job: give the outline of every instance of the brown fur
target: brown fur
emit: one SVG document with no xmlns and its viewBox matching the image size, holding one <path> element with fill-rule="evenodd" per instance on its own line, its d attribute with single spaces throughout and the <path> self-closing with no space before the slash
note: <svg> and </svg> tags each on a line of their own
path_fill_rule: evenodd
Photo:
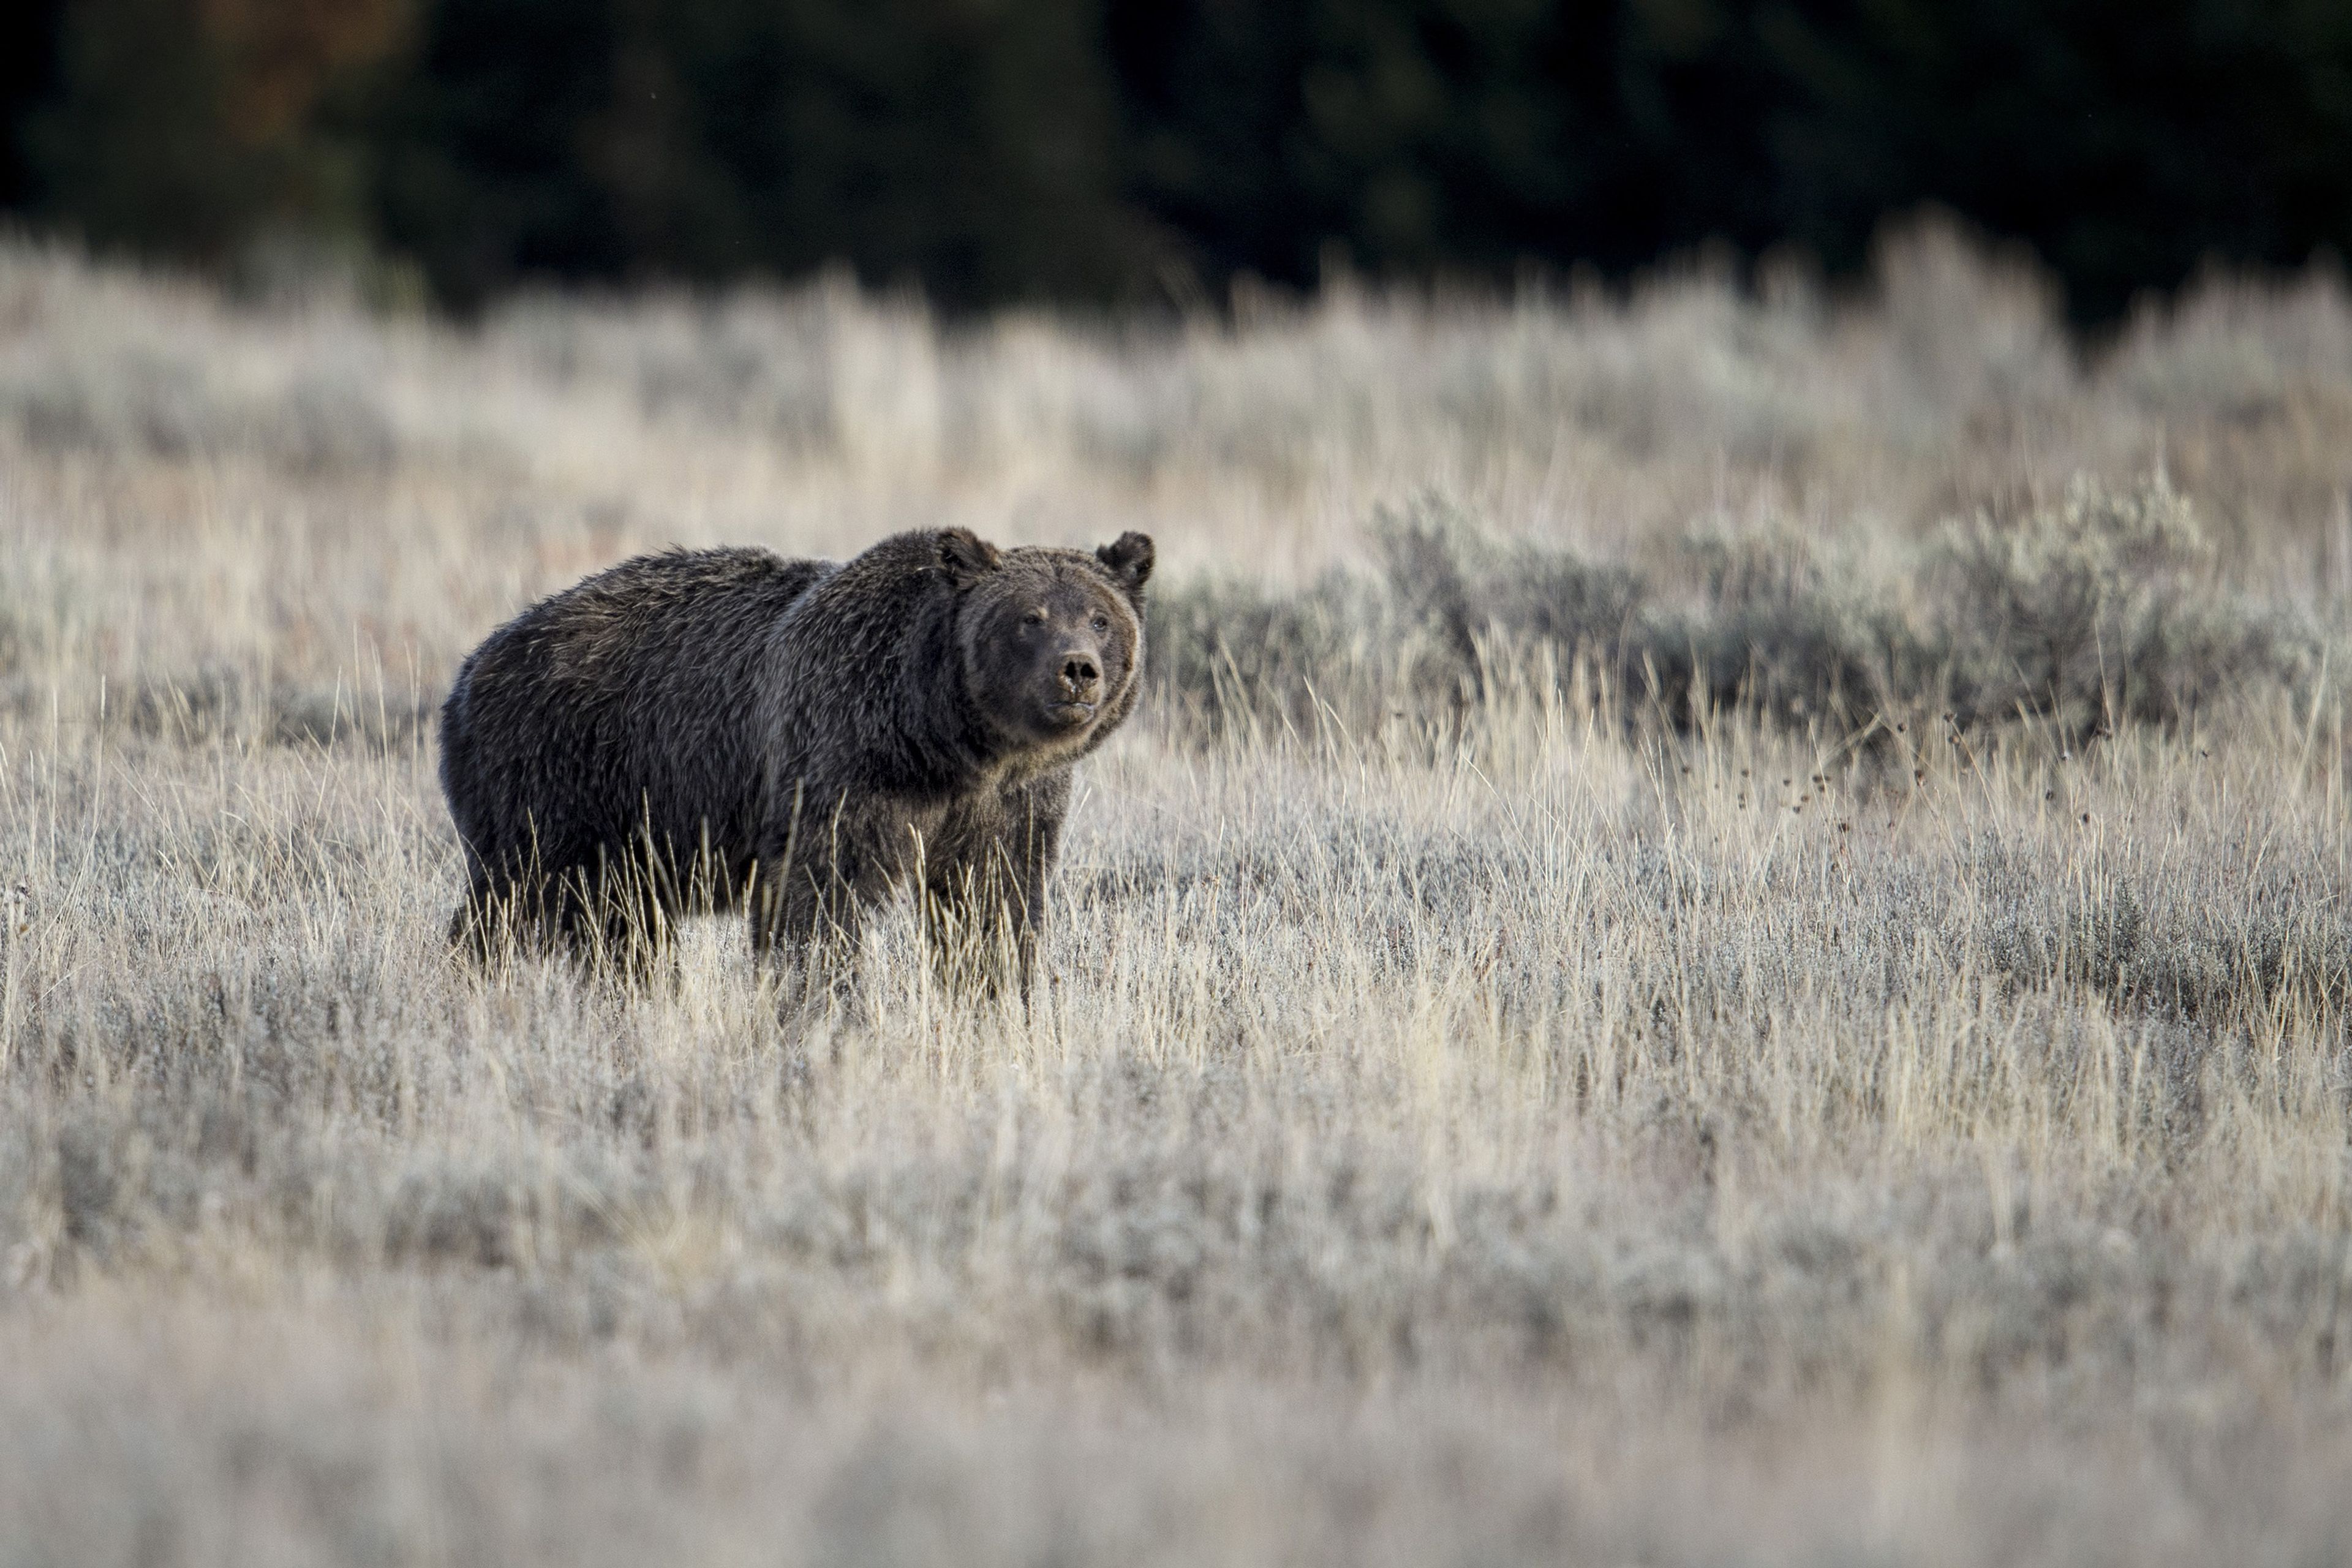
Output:
<svg viewBox="0 0 2352 1568">
<path fill-rule="evenodd" d="M 862 910 L 900 885 L 919 884 L 927 929 L 950 972 L 989 984 L 1011 958 L 1025 992 L 1045 913 L 1045 889 L 1068 805 L 1071 768 L 1125 721 L 1139 690 L 1150 541 L 1132 532 L 1097 552 L 994 548 L 964 530 L 896 535 L 845 563 L 784 561 L 759 551 L 676 552 L 632 560 L 533 606 L 498 631 L 462 667 L 442 713 L 442 779 L 473 873 L 452 937 L 478 950 L 499 921 L 521 935 L 645 954 L 659 947 L 670 916 L 749 905 L 757 951 L 833 973 L 853 950 Z"/>
</svg>

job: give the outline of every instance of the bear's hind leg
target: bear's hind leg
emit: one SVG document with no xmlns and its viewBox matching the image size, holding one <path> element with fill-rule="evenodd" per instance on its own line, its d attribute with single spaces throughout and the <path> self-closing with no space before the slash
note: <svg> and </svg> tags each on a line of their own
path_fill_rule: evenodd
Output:
<svg viewBox="0 0 2352 1568">
<path fill-rule="evenodd" d="M 546 951 L 551 934 L 553 897 L 544 879 L 532 877 L 501 877 L 478 865 L 448 925 L 448 946 L 454 961 L 478 971 L 488 971 L 502 958 Z"/>
<path fill-rule="evenodd" d="M 652 873 L 640 855 L 600 855 L 593 866 L 577 867 L 562 878 L 555 897 L 552 925 L 583 969 L 633 987 L 648 984 L 676 968 L 676 908 L 658 876 Z"/>
</svg>

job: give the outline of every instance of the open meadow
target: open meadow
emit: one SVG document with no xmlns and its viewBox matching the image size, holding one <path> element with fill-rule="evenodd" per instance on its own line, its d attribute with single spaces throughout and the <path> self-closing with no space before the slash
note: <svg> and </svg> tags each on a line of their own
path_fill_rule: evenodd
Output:
<svg viewBox="0 0 2352 1568">
<path fill-rule="evenodd" d="M 2326 1563 L 2352 1546 L 2352 294 L 2340 277 L 2207 281 L 2084 342 L 2032 268 L 1927 220 L 1895 234 L 1851 297 L 1780 267 L 1747 289 L 1696 264 L 1622 291 L 1565 281 L 1501 300 L 1334 287 L 1312 302 L 1245 293 L 1227 321 L 935 320 L 839 281 L 717 297 L 521 298 L 464 327 L 367 308 L 335 280 L 294 275 L 236 295 L 17 241 L 0 247 L 0 887 L 16 886 L 0 944 L 0 1568 L 97 1563 Z M 733 923 L 692 931 L 676 979 L 635 992 L 530 961 L 483 983 L 445 957 L 461 859 L 436 782 L 432 712 L 458 658 L 523 603 L 641 549 L 729 542 L 838 557 L 895 529 L 951 523 L 1003 543 L 1158 539 L 1146 705 L 1082 774 L 1037 1007 L 970 1007 L 935 991 L 906 910 L 870 932 L 857 1006 L 782 1026 Z"/>
</svg>

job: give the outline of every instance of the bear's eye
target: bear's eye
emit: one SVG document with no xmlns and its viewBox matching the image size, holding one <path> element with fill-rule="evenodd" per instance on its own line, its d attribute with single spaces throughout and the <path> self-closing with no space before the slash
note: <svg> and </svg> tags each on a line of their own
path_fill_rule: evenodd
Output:
<svg viewBox="0 0 2352 1568">
<path fill-rule="evenodd" d="M 1023 617 L 1023 623 L 1027 626 L 1041 626 L 1047 620 L 1046 611 L 1042 608 L 1033 608 L 1025 613 Z"/>
<path fill-rule="evenodd" d="M 1092 627 L 1097 634 L 1106 634 L 1110 626 L 1107 616 L 1097 614 L 1092 619 Z"/>
</svg>

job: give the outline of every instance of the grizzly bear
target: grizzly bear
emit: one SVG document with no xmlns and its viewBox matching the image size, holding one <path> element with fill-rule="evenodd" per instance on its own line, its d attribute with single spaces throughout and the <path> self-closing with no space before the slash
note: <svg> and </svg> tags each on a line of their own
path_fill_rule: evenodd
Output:
<svg viewBox="0 0 2352 1568">
<path fill-rule="evenodd" d="M 460 667 L 440 716 L 440 776 L 471 879 L 450 931 L 458 950 L 487 956 L 498 934 L 640 964 L 662 951 L 674 916 L 749 909 L 754 951 L 806 981 L 842 978 L 865 909 L 911 883 L 935 956 L 950 974 L 993 990 L 1009 963 L 1027 996 L 1076 764 L 1121 724 L 1136 703 L 1144 656 L 1143 591 L 1155 560 L 1151 540 L 1131 531 L 1097 551 L 994 547 L 961 528 L 897 534 L 845 563 L 782 559 L 758 549 L 675 551 L 634 558 L 535 605 L 494 632 Z"/>
</svg>

